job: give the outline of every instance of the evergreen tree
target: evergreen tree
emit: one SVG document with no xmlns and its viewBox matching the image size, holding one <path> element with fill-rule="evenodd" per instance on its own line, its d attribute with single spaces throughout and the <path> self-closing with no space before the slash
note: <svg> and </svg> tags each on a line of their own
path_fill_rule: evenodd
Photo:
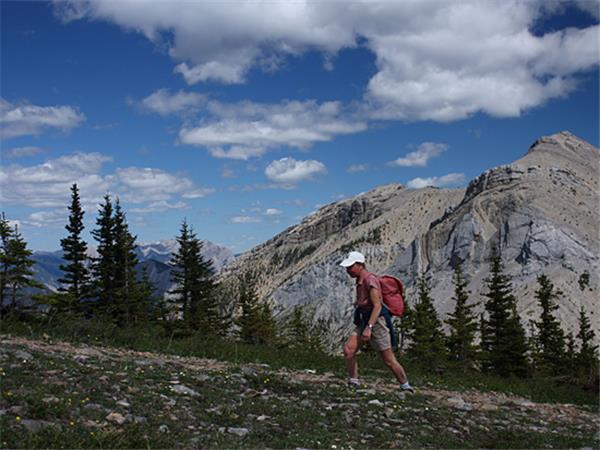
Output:
<svg viewBox="0 0 600 450">
<path fill-rule="evenodd" d="M 101 314 L 110 314 L 113 305 L 115 293 L 114 291 L 115 271 L 115 248 L 114 231 L 113 206 L 109 195 L 104 195 L 104 202 L 99 211 L 99 215 L 96 221 L 97 228 L 90 233 L 98 243 L 97 248 L 98 257 L 94 258 L 92 268 L 94 289 L 94 293 L 97 300 L 93 307 Z"/>
<path fill-rule="evenodd" d="M 69 299 L 66 306 L 69 310 L 76 309 L 79 302 L 85 297 L 89 284 L 89 272 L 86 264 L 87 260 L 87 243 L 82 239 L 81 234 L 84 229 L 83 219 L 84 212 L 81 206 L 77 184 L 73 184 L 71 188 L 71 204 L 68 208 L 70 212 L 69 222 L 65 227 L 69 234 L 66 238 L 61 239 L 60 243 L 63 251 L 63 257 L 68 263 L 60 266 L 60 268 L 64 273 L 64 277 L 57 280 L 64 285 L 59 290 L 67 294 Z"/>
<path fill-rule="evenodd" d="M 450 328 L 450 334 L 447 340 L 447 345 L 449 352 L 450 359 L 461 363 L 467 365 L 473 362 L 476 356 L 475 335 L 478 328 L 478 324 L 473 311 L 475 304 L 467 305 L 469 297 L 469 293 L 466 288 L 468 284 L 463 274 L 461 266 L 457 265 L 454 272 L 454 295 L 453 299 L 456 301 L 454 312 L 448 315 L 446 322 Z"/>
<path fill-rule="evenodd" d="M 13 263 L 9 248 L 9 243 L 12 238 L 13 231 L 8 220 L 6 219 L 4 211 L 0 216 L 0 292 L 0 312 L 5 308 L 6 291 L 8 288 L 8 272 Z"/>
<path fill-rule="evenodd" d="M 27 244 L 20 233 L 16 225 L 11 237 L 7 243 L 7 251 L 8 259 L 11 264 L 8 268 L 6 276 L 6 280 L 10 291 L 10 301 L 9 310 L 14 311 L 17 303 L 17 295 L 20 289 L 27 287 L 35 287 L 39 288 L 43 286 L 34 280 L 32 267 L 36 264 L 31 258 L 33 252 L 27 248 Z"/>
<path fill-rule="evenodd" d="M 178 250 L 172 257 L 170 264 L 172 268 L 170 277 L 176 286 L 171 291 L 182 312 L 184 321 L 194 328 L 199 328 L 208 333 L 222 333 L 223 323 L 215 293 L 216 286 L 213 279 L 213 271 L 211 262 L 205 260 L 201 253 L 202 243 L 184 219 L 179 235 L 176 239 L 179 245 Z"/>
<path fill-rule="evenodd" d="M 113 292 L 114 292 L 113 303 L 111 310 L 112 315 L 119 325 L 128 324 L 134 322 L 134 317 L 138 316 L 144 308 L 145 299 L 141 298 L 140 293 L 140 286 L 137 280 L 137 275 L 136 268 L 138 261 L 135 252 L 135 243 L 136 237 L 130 234 L 125 214 L 122 209 L 118 197 L 115 203 L 113 219 L 112 221 L 114 249 L 113 253 L 114 265 Z"/>
<path fill-rule="evenodd" d="M 268 344 L 273 342 L 276 338 L 276 325 L 269 305 L 265 303 L 260 304 L 256 290 L 257 274 L 252 271 L 247 271 L 242 276 L 240 280 L 238 300 L 240 309 L 240 313 L 235 322 L 238 328 L 238 335 L 241 341 L 254 344 Z"/>
<path fill-rule="evenodd" d="M 408 352 L 409 355 L 430 367 L 434 367 L 440 364 L 446 355 L 444 343 L 444 335 L 442 331 L 442 324 L 438 317 L 430 295 L 430 279 L 423 274 L 418 279 L 417 283 L 418 293 L 418 301 L 414 308 L 410 323 L 410 330 L 409 335 L 411 339 L 411 343 Z"/>
<path fill-rule="evenodd" d="M 325 321 L 319 322 L 311 326 L 307 316 L 307 309 L 297 304 L 292 310 L 284 324 L 285 330 L 286 345 L 291 348 L 298 348 L 311 350 L 322 351 L 324 346 L 321 337 L 326 327 Z"/>
<path fill-rule="evenodd" d="M 572 332 L 568 332 L 566 336 L 565 341 L 566 345 L 565 360 L 565 367 L 575 367 L 577 364 L 577 354 L 576 347 L 575 338 Z"/>
<path fill-rule="evenodd" d="M 576 337 L 577 337 L 580 343 L 579 351 L 577 355 L 578 365 L 583 372 L 589 374 L 598 367 L 598 346 L 594 344 L 595 334 L 593 330 L 589 319 L 585 312 L 583 306 L 581 306 L 578 320 L 579 326 L 579 331 Z"/>
<path fill-rule="evenodd" d="M 561 291 L 555 289 L 553 284 L 547 276 L 543 274 L 537 277 L 539 285 L 539 289 L 535 292 L 535 296 L 542 311 L 539 321 L 535 322 L 538 332 L 536 335 L 540 353 L 539 356 L 542 370 L 550 371 L 556 374 L 561 373 L 564 369 L 565 343 L 564 333 L 559 323 L 553 313 L 559 308 L 555 301 L 558 297 L 562 295 Z"/>
<path fill-rule="evenodd" d="M 485 356 L 484 369 L 494 372 L 502 376 L 518 375 L 523 376 L 528 373 L 527 348 L 525 333 L 516 310 L 516 300 L 512 294 L 512 286 L 510 277 L 503 273 L 504 268 L 500 257 L 494 250 L 491 261 L 490 275 L 485 281 L 487 285 L 487 291 L 482 295 L 488 298 L 484 306 L 488 316 L 482 325 L 482 346 Z"/>
</svg>

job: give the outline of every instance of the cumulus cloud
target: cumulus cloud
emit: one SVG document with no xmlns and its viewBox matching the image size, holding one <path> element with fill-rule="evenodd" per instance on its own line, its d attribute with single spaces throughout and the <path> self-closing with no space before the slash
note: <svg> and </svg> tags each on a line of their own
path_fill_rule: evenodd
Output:
<svg viewBox="0 0 600 450">
<path fill-rule="evenodd" d="M 408 153 L 406 156 L 399 158 L 389 163 L 389 165 L 401 167 L 425 167 L 430 159 L 438 156 L 447 149 L 447 145 L 445 144 L 429 142 L 425 142 L 420 144 L 416 151 Z"/>
<path fill-rule="evenodd" d="M 116 170 L 114 179 L 116 188 L 124 200 L 134 203 L 153 202 L 165 202 L 170 199 L 173 195 L 180 195 L 184 198 L 192 199 L 197 198 L 201 198 L 215 191 L 209 188 L 197 188 L 189 178 L 183 177 L 178 174 L 170 173 L 160 169 L 150 168 L 128 167 L 130 168 L 120 168 Z"/>
<path fill-rule="evenodd" d="M 314 179 L 318 175 L 325 175 L 327 170 L 324 164 L 315 160 L 298 161 L 290 157 L 286 157 L 278 160 L 272 161 L 265 170 L 265 174 L 269 180 L 277 183 L 286 184 L 294 184 L 302 181 Z"/>
<path fill-rule="evenodd" d="M 18 104 L 11 103 L 4 99 L 0 98 L 0 138 L 5 139 L 28 135 L 36 135 L 49 128 L 54 128 L 66 131 L 77 126 L 85 120 L 86 116 L 69 106 L 37 106 L 26 103 Z"/>
<path fill-rule="evenodd" d="M 146 213 L 163 212 L 174 209 L 183 209 L 187 207 L 187 204 L 181 201 L 176 203 L 172 204 L 166 201 L 159 201 L 157 202 L 153 202 L 142 208 L 134 208 L 130 210 L 133 213 Z"/>
<path fill-rule="evenodd" d="M 214 157 L 245 160 L 262 155 L 271 149 L 284 146 L 302 149 L 308 148 L 316 142 L 330 141 L 337 135 L 356 133 L 367 128 L 366 122 L 356 119 L 344 109 L 340 102 L 322 102 L 310 101 L 288 101 L 277 104 L 263 104 L 252 102 L 244 102 L 233 104 L 227 104 L 219 102 L 211 102 L 206 106 L 212 117 L 196 126 L 186 126 L 180 131 L 179 139 L 182 143 L 202 146 L 207 148 Z"/>
<path fill-rule="evenodd" d="M 46 161 L 42 164 L 27 166 L 13 164 L 0 167 L 0 203 L 43 208 L 65 207 L 70 200 L 70 188 L 73 183 L 78 184 L 82 203 L 87 210 L 94 210 L 106 192 L 111 192 L 114 196 L 119 196 L 122 201 L 138 204 L 147 203 L 147 207 L 139 207 L 137 212 L 150 212 L 185 207 L 185 202 L 173 202 L 172 197 L 180 197 L 188 199 L 200 198 L 213 193 L 215 189 L 196 186 L 191 179 L 159 169 L 133 167 L 117 169 L 114 173 L 102 174 L 103 165 L 113 159 L 100 153 L 75 153 Z M 42 223 L 42 217 L 48 223 L 48 217 L 40 214 L 31 218 L 30 223 Z"/>
<path fill-rule="evenodd" d="M 254 216 L 235 216 L 231 218 L 230 222 L 233 223 L 260 223 L 261 221 L 262 220 L 258 217 Z"/>
<path fill-rule="evenodd" d="M 458 186 L 462 184 L 466 181 L 465 175 L 461 173 L 451 173 L 440 177 L 436 177 L 422 178 L 418 177 L 411 180 L 407 183 L 407 187 L 415 189 L 418 189 L 430 186 L 437 187 L 445 187 Z"/>
<path fill-rule="evenodd" d="M 141 33 L 159 46 L 167 48 L 176 65 L 175 70 L 190 84 L 208 81 L 227 83 L 244 83 L 249 70 L 256 67 L 275 71 L 288 56 L 316 50 L 325 55 L 325 70 L 332 70 L 331 60 L 340 50 L 362 46 L 374 52 L 377 71 L 368 82 L 364 94 L 364 114 L 373 119 L 454 121 L 482 112 L 496 117 L 514 117 L 551 99 L 567 95 L 576 87 L 578 74 L 597 66 L 599 58 L 598 24 L 582 29 L 568 28 L 539 35 L 531 30 L 561 8 L 546 8 L 546 2 L 513 0 L 480 0 L 421 2 L 410 1 L 390 2 L 355 1 L 340 9 L 337 2 L 278 2 L 266 4 L 262 2 L 191 2 L 187 1 L 155 2 L 116 2 L 112 0 L 80 1 L 55 2 L 57 15 L 64 21 L 86 18 L 111 22 L 125 29 Z M 239 128 L 227 123 L 201 126 L 197 139 L 210 141 L 215 131 L 222 130 L 232 134 L 259 134 L 244 122 Z M 597 2 L 578 0 L 573 5 L 598 17 Z M 230 151 L 215 144 L 215 151 L 223 156 Z M 241 147 L 231 151 L 237 158 L 245 155 Z"/>
<path fill-rule="evenodd" d="M 191 113 L 195 111 L 207 101 L 204 95 L 192 92 L 188 92 L 181 90 L 172 94 L 169 89 L 160 89 L 139 102 L 139 107 L 144 110 L 156 113 L 165 116 L 173 114 L 184 114 Z"/>
<path fill-rule="evenodd" d="M 70 155 L 66 155 L 37 165 L 27 166 L 16 165 L 0 166 L 0 199 L 2 203 L 22 205 L 36 207 L 57 207 L 66 205 L 70 197 L 70 186 L 77 182 L 83 204 L 96 202 L 109 188 L 110 184 L 108 179 L 99 173 L 103 164 L 112 158 L 99 153 L 77 153 Z"/>
<path fill-rule="evenodd" d="M 63 209 L 47 211 L 39 211 L 30 214 L 24 224 L 38 228 L 60 228 L 64 227 L 68 220 L 68 212 L 66 208 Z"/>
<path fill-rule="evenodd" d="M 352 165 L 348 167 L 346 171 L 351 174 L 355 173 L 364 172 L 368 170 L 368 165 L 366 164 L 355 164 L 357 165 Z"/>
<path fill-rule="evenodd" d="M 27 146 L 23 147 L 19 147 L 4 151 L 5 150 L 1 150 L 1 157 L 9 159 L 15 159 L 32 156 L 45 152 L 43 148 L 32 146 Z"/>
</svg>

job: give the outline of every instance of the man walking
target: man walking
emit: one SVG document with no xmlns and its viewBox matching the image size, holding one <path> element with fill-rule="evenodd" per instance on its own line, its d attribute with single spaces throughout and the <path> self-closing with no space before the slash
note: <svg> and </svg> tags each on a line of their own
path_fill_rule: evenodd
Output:
<svg viewBox="0 0 600 450">
<path fill-rule="evenodd" d="M 356 296 L 354 320 L 356 328 L 346 342 L 343 348 L 349 379 L 349 385 L 359 385 L 357 355 L 361 341 L 370 343 L 371 347 L 378 352 L 385 364 L 393 373 L 401 385 L 400 389 L 405 392 L 414 393 L 414 389 L 410 385 L 403 367 L 398 363 L 392 348 L 392 341 L 396 336 L 392 325 L 390 313 L 382 302 L 381 287 L 378 277 L 367 270 L 364 254 L 353 250 L 340 264 L 352 278 L 356 278 Z"/>
</svg>

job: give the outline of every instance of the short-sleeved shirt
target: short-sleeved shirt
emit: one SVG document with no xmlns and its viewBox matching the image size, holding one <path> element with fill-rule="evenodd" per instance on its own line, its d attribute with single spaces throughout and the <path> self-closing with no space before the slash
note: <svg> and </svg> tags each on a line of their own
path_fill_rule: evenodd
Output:
<svg viewBox="0 0 600 450">
<path fill-rule="evenodd" d="M 379 280 L 377 276 L 365 270 L 361 274 L 360 278 L 357 278 L 356 291 L 356 306 L 362 309 L 372 309 L 373 305 L 370 296 L 370 288 L 376 288 L 381 292 L 381 286 Z"/>
</svg>

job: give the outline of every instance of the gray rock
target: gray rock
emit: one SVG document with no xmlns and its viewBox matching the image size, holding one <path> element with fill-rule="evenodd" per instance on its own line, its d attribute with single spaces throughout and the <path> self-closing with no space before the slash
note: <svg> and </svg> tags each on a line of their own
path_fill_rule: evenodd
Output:
<svg viewBox="0 0 600 450">
<path fill-rule="evenodd" d="M 172 386 L 171 385 L 171 390 L 176 393 L 183 395 L 187 395 L 195 397 L 201 395 L 197 393 L 197 392 L 190 388 L 180 384 Z"/>
<path fill-rule="evenodd" d="M 169 427 L 167 425 L 163 424 L 161 424 L 158 429 L 159 432 L 162 433 L 169 433 L 170 431 Z"/>
<path fill-rule="evenodd" d="M 16 358 L 27 361 L 31 360 L 34 358 L 33 355 L 25 351 L 19 350 L 17 350 L 14 354 Z"/>
<path fill-rule="evenodd" d="M 246 436 L 250 431 L 250 430 L 246 428 L 228 427 L 227 430 L 227 432 L 233 434 L 237 436 L 242 437 Z"/>
<path fill-rule="evenodd" d="M 20 421 L 20 424 L 26 428 L 28 432 L 36 433 L 45 428 L 50 427 L 61 428 L 60 425 L 52 422 L 41 420 L 36 420 L 24 419 Z"/>
</svg>

